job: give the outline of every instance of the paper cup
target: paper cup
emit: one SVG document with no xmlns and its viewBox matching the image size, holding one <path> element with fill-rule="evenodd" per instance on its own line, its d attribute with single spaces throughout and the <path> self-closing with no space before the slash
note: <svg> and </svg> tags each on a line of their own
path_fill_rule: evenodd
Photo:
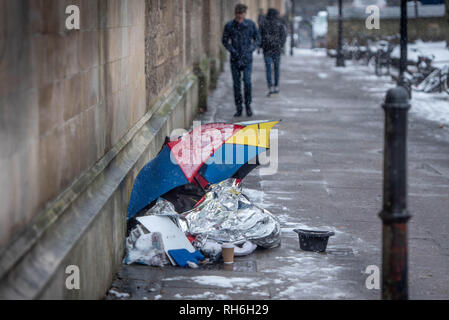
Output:
<svg viewBox="0 0 449 320">
<path fill-rule="evenodd" d="M 232 244 L 228 243 L 222 245 L 222 253 L 224 264 L 233 264 L 234 262 L 234 245 Z"/>
</svg>

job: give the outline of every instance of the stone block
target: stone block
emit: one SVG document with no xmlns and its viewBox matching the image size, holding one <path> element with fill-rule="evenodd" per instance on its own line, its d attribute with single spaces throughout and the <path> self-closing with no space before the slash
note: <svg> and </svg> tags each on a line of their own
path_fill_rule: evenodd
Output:
<svg viewBox="0 0 449 320">
<path fill-rule="evenodd" d="M 63 81 L 63 118 L 65 122 L 78 115 L 81 111 L 81 101 L 84 99 L 80 99 L 81 95 L 81 91 L 83 78 L 83 73 L 78 73 Z"/>
<path fill-rule="evenodd" d="M 98 104 L 94 109 L 94 120 L 95 140 L 96 158 L 101 159 L 106 152 L 106 128 L 107 130 L 106 121 L 107 117 L 106 110 L 106 105 L 104 101 Z"/>
<path fill-rule="evenodd" d="M 55 36 L 55 60 L 53 66 L 55 75 L 54 79 L 60 79 L 64 78 L 69 77 L 78 72 L 79 72 L 79 61 L 78 57 L 79 49 L 78 51 L 79 41 L 79 31 L 71 31 L 64 34 L 59 34 Z"/>
<path fill-rule="evenodd" d="M 78 52 L 79 66 L 81 70 L 85 70 L 98 65 L 100 61 L 99 53 L 99 34 L 97 30 L 90 30 L 88 31 L 83 31 L 79 32 L 79 41 Z"/>
<path fill-rule="evenodd" d="M 80 170 L 84 171 L 88 169 L 96 162 L 97 158 L 95 123 L 95 106 L 89 108 L 82 113 L 80 117 Z"/>
<path fill-rule="evenodd" d="M 31 141 L 39 136 L 39 117 L 38 94 L 37 90 L 31 89 L 21 92 L 19 92 L 3 98 L 1 106 L 0 104 L 1 118 L 1 131 L 0 129 L 2 139 L 0 140 L 1 150 L 0 158 L 4 159 L 12 157 L 17 153 L 23 150 Z"/>
<path fill-rule="evenodd" d="M 38 89 L 39 120 L 39 136 L 41 136 L 52 130 L 57 126 L 63 124 L 64 98 L 64 81 L 55 81 Z"/>
<path fill-rule="evenodd" d="M 31 80 L 34 87 L 45 86 L 57 79 L 57 72 L 56 61 L 58 53 L 56 49 L 57 47 L 57 42 L 60 37 L 52 34 L 43 34 L 45 35 L 33 36 L 30 40 L 31 52 L 33 53 L 30 58 L 31 62 L 30 75 L 29 80 Z M 59 74 L 62 74 L 61 70 L 59 70 Z M 58 79 L 62 79 L 61 75 Z"/>
<path fill-rule="evenodd" d="M 64 142 L 64 131 L 62 127 L 55 127 L 54 129 L 48 132 L 39 139 L 38 158 L 38 169 L 36 173 L 38 176 L 38 181 L 39 199 L 40 203 L 45 203 L 56 197 L 60 191 L 60 186 L 63 162 L 61 158 L 53 155 L 60 153 Z"/>
<path fill-rule="evenodd" d="M 85 109 L 98 104 L 100 100 L 100 85 L 101 87 L 100 78 L 100 74 L 101 70 L 99 67 L 95 67 L 83 73 L 82 77 L 81 90 L 80 98 L 83 98 L 82 103 L 81 110 L 85 110 Z"/>
<path fill-rule="evenodd" d="M 81 16 L 80 27 L 82 31 L 91 31 L 99 29 L 100 25 L 99 14 L 99 5 L 98 1 L 86 0 L 80 0 L 80 10 Z"/>
<path fill-rule="evenodd" d="M 117 61 L 111 62 L 104 65 L 104 76 L 105 74 L 104 83 L 106 93 L 113 93 L 117 92 L 120 88 L 121 76 L 120 77 L 121 71 L 121 62 L 122 61 L 118 60 Z"/>
<path fill-rule="evenodd" d="M 80 149 L 80 140 L 81 136 L 80 123 L 81 119 L 80 116 L 77 116 L 66 122 L 63 128 L 62 137 L 63 141 L 62 145 L 59 151 L 60 156 L 59 157 L 62 163 L 61 180 L 61 190 L 66 188 L 79 176 L 80 172 L 80 156 L 81 158 Z"/>
<path fill-rule="evenodd" d="M 107 28 L 113 28 L 120 27 L 121 23 L 120 19 L 121 17 L 121 10 L 122 0 L 108 0 L 107 3 L 107 20 L 105 26 Z"/>
<path fill-rule="evenodd" d="M 12 93 L 28 89 L 32 87 L 32 76 L 24 77 L 24 75 L 32 75 L 31 50 L 30 39 L 29 35 L 24 35 L 21 37 L 14 37 L 4 40 L 0 40 L 0 49 L 2 53 L 2 56 L 0 60 L 0 96 L 4 96 L 12 94 Z"/>
</svg>

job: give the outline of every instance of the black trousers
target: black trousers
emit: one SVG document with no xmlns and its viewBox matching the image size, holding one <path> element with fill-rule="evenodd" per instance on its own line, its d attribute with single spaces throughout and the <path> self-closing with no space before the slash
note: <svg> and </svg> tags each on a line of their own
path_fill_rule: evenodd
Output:
<svg viewBox="0 0 449 320">
<path fill-rule="evenodd" d="M 245 66 L 240 66 L 236 63 L 231 62 L 231 71 L 233 80 L 234 96 L 237 111 L 241 111 L 243 106 L 242 83 L 242 77 L 243 75 L 244 93 L 244 101 L 247 108 L 251 106 L 252 98 L 252 86 L 251 82 L 252 70 L 252 62 Z"/>
</svg>

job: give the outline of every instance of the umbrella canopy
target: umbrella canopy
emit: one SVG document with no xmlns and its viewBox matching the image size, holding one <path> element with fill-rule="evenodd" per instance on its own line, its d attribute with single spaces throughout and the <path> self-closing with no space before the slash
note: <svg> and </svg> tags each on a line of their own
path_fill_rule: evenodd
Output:
<svg viewBox="0 0 449 320">
<path fill-rule="evenodd" d="M 199 172 L 201 176 L 205 178 L 210 184 L 215 184 L 238 174 L 237 178 L 241 179 L 245 176 L 258 165 L 258 156 L 269 148 L 269 140 L 271 129 L 280 121 L 263 121 L 259 122 L 245 122 L 236 124 L 245 127 L 240 130 L 223 144 L 205 163 L 201 168 Z"/>
<path fill-rule="evenodd" d="M 269 149 L 269 131 L 280 121 L 263 121 L 234 124 L 217 123 L 209 124 L 194 128 L 191 132 L 176 140 L 169 142 L 162 148 L 161 152 L 142 169 L 135 180 L 128 208 L 128 218 L 131 218 L 159 197 L 176 188 L 190 183 L 204 188 L 210 184 L 214 184 L 234 176 L 240 170 L 240 179 L 257 165 L 257 156 Z"/>
</svg>

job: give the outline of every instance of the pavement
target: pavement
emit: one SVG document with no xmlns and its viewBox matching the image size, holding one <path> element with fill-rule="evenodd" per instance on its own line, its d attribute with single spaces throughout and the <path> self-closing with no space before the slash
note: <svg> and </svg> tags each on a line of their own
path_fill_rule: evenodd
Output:
<svg viewBox="0 0 449 320">
<path fill-rule="evenodd" d="M 367 288 L 367 268 L 381 268 L 381 221 L 378 216 L 382 205 L 383 128 L 384 115 L 381 105 L 387 89 L 394 86 L 389 77 L 376 77 L 368 67 L 350 65 L 346 68 L 335 68 L 335 61 L 318 51 L 298 50 L 294 57 L 282 56 L 281 91 L 279 95 L 268 98 L 262 57 L 255 57 L 253 75 L 253 103 L 254 115 L 250 120 L 283 119 L 278 126 L 278 169 L 275 175 L 263 175 L 260 170 L 255 170 L 243 181 L 243 189 L 250 199 L 267 209 L 279 218 L 282 228 L 282 245 L 277 249 L 257 250 L 249 256 L 238 258 L 231 270 L 221 265 L 198 270 L 169 267 L 123 266 L 112 286 L 117 292 L 129 294 L 129 299 L 343 299 L 380 299 L 380 290 Z M 409 290 L 411 299 L 449 299 L 449 293 L 449 217 L 449 129 L 438 123 L 426 120 L 411 112 L 409 122 L 409 208 L 413 217 L 409 224 Z M 205 122 L 232 122 L 248 120 L 244 117 L 237 120 L 232 118 L 234 111 L 231 76 L 228 65 L 218 81 L 217 89 L 210 94 L 208 111 L 196 119 Z M 295 228 L 332 230 L 337 234 L 329 240 L 328 251 L 324 254 L 301 251 Z M 106 299 L 118 299 L 114 294 L 108 294 Z"/>
</svg>

